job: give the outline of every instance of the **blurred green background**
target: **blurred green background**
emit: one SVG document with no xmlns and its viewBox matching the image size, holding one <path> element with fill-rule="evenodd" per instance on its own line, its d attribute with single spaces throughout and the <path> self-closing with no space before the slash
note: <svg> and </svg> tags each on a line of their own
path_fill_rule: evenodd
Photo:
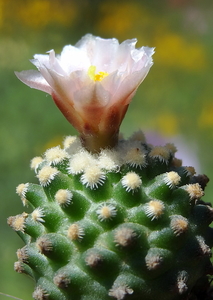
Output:
<svg viewBox="0 0 213 300">
<path fill-rule="evenodd" d="M 21 83 L 14 75 L 14 70 L 19 71 L 33 68 L 29 60 L 36 53 L 44 53 L 53 48 L 59 54 L 65 44 L 74 44 L 87 32 L 106 38 L 117 37 L 121 43 L 125 39 L 137 37 L 138 41 L 137 47 L 144 45 L 157 47 L 154 57 L 154 65 L 147 77 L 140 87 L 130 107 L 122 126 L 122 131 L 126 137 L 140 128 L 145 131 L 157 133 L 167 140 L 177 142 L 179 147 L 184 149 L 189 158 L 196 158 L 195 165 L 199 165 L 199 172 L 204 173 L 213 179 L 213 161 L 212 157 L 213 135 L 213 84 L 212 80 L 213 52 L 213 20 L 212 16 L 213 6 L 213 0 L 198 1 L 188 0 L 124 0 L 120 1 L 110 0 L 0 0 L 0 97 L 1 101 L 0 110 L 1 125 L 0 130 L 0 166 L 1 170 L 0 233 L 1 237 L 0 248 L 0 292 L 13 295 L 24 300 L 31 299 L 34 283 L 23 275 L 18 274 L 13 271 L 13 265 L 16 260 L 16 250 L 24 245 L 21 240 L 7 225 L 6 220 L 8 216 L 19 214 L 24 210 L 15 189 L 19 183 L 36 182 L 35 176 L 29 168 L 30 159 L 42 153 L 47 147 L 57 145 L 66 135 L 75 134 L 74 130 L 57 109 L 50 97 L 39 91 L 33 90 Z M 213 181 L 210 182 L 206 192 L 205 201 L 212 201 Z M 7 300 L 6 296 L 0 295 L 0 299 Z"/>
</svg>

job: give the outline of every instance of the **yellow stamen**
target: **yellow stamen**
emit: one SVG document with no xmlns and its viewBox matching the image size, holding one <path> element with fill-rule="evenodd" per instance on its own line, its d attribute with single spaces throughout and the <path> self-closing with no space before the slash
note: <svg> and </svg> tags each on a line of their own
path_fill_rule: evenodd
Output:
<svg viewBox="0 0 213 300">
<path fill-rule="evenodd" d="M 105 77 L 109 75 L 107 72 L 103 72 L 101 71 L 96 74 L 95 71 L 96 73 L 96 66 L 91 65 L 88 70 L 88 74 L 90 78 L 91 79 L 95 81 L 100 81 Z"/>
</svg>

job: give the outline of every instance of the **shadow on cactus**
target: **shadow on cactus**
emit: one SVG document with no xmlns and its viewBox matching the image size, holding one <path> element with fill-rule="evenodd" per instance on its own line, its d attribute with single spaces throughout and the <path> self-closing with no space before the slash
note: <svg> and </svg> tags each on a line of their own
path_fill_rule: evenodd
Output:
<svg viewBox="0 0 213 300">
<path fill-rule="evenodd" d="M 202 200 L 208 179 L 206 175 L 195 175 L 194 167 L 182 166 L 181 160 L 175 157 L 176 147 L 170 143 L 160 146 L 153 146 L 147 143 L 145 137 L 141 131 L 134 133 L 128 140 L 119 135 L 119 127 L 135 92 L 152 65 L 153 48 L 144 47 L 135 49 L 136 39 L 128 40 L 120 44 L 116 39 L 104 39 L 87 34 L 74 46 L 66 46 L 58 57 L 52 49 L 47 55 L 35 55 L 33 62 L 39 71 L 24 71 L 16 73 L 19 79 L 29 86 L 49 93 L 65 117 L 79 132 L 79 137 L 67 136 L 62 147 L 49 148 L 41 157 L 35 157 L 31 162 L 31 167 L 35 172 L 39 184 L 25 183 L 18 186 L 16 190 L 24 205 L 32 206 L 32 212 L 9 217 L 7 222 L 23 239 L 25 246 L 17 251 L 18 260 L 15 264 L 15 271 L 30 275 L 37 283 L 32 297 L 37 300 L 108 300 L 113 299 L 124 300 L 160 300 L 212 299 L 210 283 L 212 274 L 211 253 L 213 242 L 213 229 L 209 227 L 213 218 L 213 208 Z"/>
</svg>

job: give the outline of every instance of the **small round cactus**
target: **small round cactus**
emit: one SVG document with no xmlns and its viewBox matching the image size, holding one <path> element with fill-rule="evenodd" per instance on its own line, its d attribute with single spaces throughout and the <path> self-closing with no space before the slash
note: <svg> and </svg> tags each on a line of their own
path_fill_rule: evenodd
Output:
<svg viewBox="0 0 213 300">
<path fill-rule="evenodd" d="M 34 299 L 80 299 L 107 300 L 138 299 L 153 300 L 158 298 L 167 300 L 185 299 L 194 293 L 200 280 L 207 280 L 207 275 L 212 273 L 211 256 L 211 248 L 213 244 L 213 229 L 209 227 L 213 219 L 213 208 L 201 200 L 207 180 L 207 176 L 195 176 L 193 168 L 176 165 L 175 153 L 170 146 L 156 147 L 149 145 L 144 140 L 134 140 L 134 135 L 127 140 L 120 140 L 117 147 L 92 154 L 83 148 L 76 148 L 76 139 L 68 136 L 64 142 L 65 148 L 55 147 L 46 151 L 41 159 L 32 159 L 32 165 L 40 184 L 20 184 L 16 189 L 24 204 L 32 207 L 32 213 L 24 213 L 7 219 L 9 224 L 22 238 L 27 245 L 17 251 L 18 260 L 15 264 L 15 271 L 22 273 L 26 273 L 36 280 L 36 288 L 33 294 Z"/>
<path fill-rule="evenodd" d="M 47 55 L 35 55 L 33 62 L 39 71 L 25 71 L 16 74 L 25 84 L 49 93 L 59 108 L 68 120 L 80 133 L 79 137 L 68 136 L 64 141 L 63 148 L 59 146 L 49 149 L 40 157 L 35 157 L 31 162 L 31 167 L 35 172 L 39 184 L 21 183 L 16 190 L 22 201 L 23 205 L 32 207 L 31 213 L 24 212 L 8 218 L 8 223 L 20 236 L 25 244 L 17 253 L 16 272 L 27 274 L 34 279 L 36 286 L 32 296 L 36 300 L 167 300 L 211 300 L 210 276 L 213 272 L 211 261 L 211 249 L 213 245 L 213 230 L 210 226 L 213 219 L 213 208 L 202 200 L 208 179 L 206 175 L 196 175 L 194 167 L 182 166 L 181 160 L 175 157 L 176 147 L 172 144 L 153 146 L 147 143 L 144 134 L 140 131 L 135 133 L 127 140 L 119 136 L 119 127 L 134 93 L 147 74 L 152 64 L 153 49 L 146 47 L 135 49 L 136 40 L 129 40 L 119 44 L 115 38 L 107 40 L 87 35 L 75 47 L 67 45 L 57 58 L 53 50 Z"/>
</svg>

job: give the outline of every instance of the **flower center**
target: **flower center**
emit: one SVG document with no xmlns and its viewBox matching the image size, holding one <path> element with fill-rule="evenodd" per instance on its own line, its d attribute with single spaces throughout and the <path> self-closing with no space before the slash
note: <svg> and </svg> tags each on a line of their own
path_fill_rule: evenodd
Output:
<svg viewBox="0 0 213 300">
<path fill-rule="evenodd" d="M 105 77 L 109 75 L 107 72 L 101 72 L 101 71 L 96 74 L 96 66 L 91 65 L 88 70 L 88 74 L 90 78 L 91 79 L 95 81 L 100 81 Z"/>
</svg>

